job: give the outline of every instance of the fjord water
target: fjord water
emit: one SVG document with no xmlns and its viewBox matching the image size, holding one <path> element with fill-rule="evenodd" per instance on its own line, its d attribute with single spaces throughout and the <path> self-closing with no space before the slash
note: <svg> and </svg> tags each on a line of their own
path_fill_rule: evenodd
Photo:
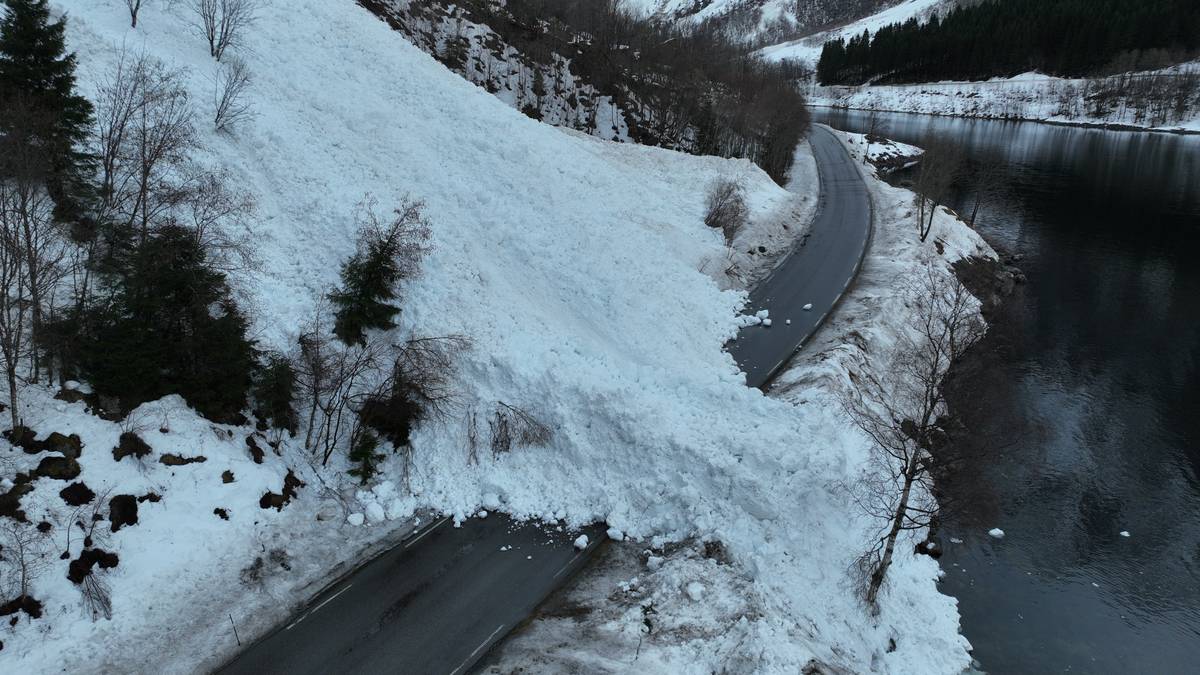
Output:
<svg viewBox="0 0 1200 675">
<path fill-rule="evenodd" d="M 999 161 L 994 192 L 985 198 L 977 227 L 989 239 L 1019 256 L 1029 282 L 1014 293 L 952 397 L 952 406 L 970 426 L 968 463 L 945 481 L 946 500 L 956 505 L 942 525 L 942 591 L 958 598 L 963 630 L 982 669 L 992 673 L 1191 673 L 1200 668 L 1200 137 L 881 113 L 882 134 L 918 146 L 933 136 L 962 146 L 968 167 L 951 206 L 968 213 L 985 166 Z M 862 112 L 816 110 L 813 119 L 847 131 L 866 131 L 870 119 Z M 986 534 L 991 527 L 1002 527 L 1007 536 L 997 541 Z"/>
</svg>

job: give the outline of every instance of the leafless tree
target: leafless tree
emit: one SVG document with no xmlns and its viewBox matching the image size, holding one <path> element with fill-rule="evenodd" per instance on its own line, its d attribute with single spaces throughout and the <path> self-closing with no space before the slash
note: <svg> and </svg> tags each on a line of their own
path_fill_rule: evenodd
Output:
<svg viewBox="0 0 1200 675">
<path fill-rule="evenodd" d="M 884 125 L 878 113 L 873 110 L 869 116 L 864 140 L 866 145 L 864 153 L 864 164 L 870 164 L 870 152 L 872 143 L 883 140 L 880 135 L 884 132 Z"/>
<path fill-rule="evenodd" d="M 252 116 L 252 107 L 246 99 L 246 93 L 250 85 L 250 71 L 244 60 L 232 57 L 218 65 L 214 79 L 214 126 L 219 131 L 228 131 Z"/>
<path fill-rule="evenodd" d="M 744 226 L 748 215 L 748 210 L 745 202 L 744 189 L 738 181 L 726 178 L 721 178 L 714 181 L 709 187 L 706 199 L 705 225 L 722 231 L 727 244 L 732 244 L 734 239 Z"/>
<path fill-rule="evenodd" d="M 393 383 L 403 387 L 421 406 L 426 415 L 441 419 L 447 418 L 455 407 L 458 391 L 453 387 L 452 377 L 458 357 L 471 347 L 471 340 L 462 334 L 449 336 L 413 338 L 399 345 L 393 372 Z"/>
<path fill-rule="evenodd" d="M 49 565 L 47 540 L 46 536 L 30 524 L 20 522 L 10 518 L 3 518 L 0 524 L 0 603 L 29 597 L 30 588 L 33 583 Z"/>
<path fill-rule="evenodd" d="M 190 0 L 191 6 L 197 17 L 197 25 L 210 48 L 210 55 L 219 62 L 227 50 L 240 46 L 245 32 L 255 20 L 257 6 L 256 0 Z"/>
<path fill-rule="evenodd" d="M 136 29 L 140 10 L 143 4 L 143 0 L 124 0 L 130 14 L 131 20 L 131 27 Z"/>
<path fill-rule="evenodd" d="M 961 149 L 957 146 L 931 137 L 924 145 L 924 153 L 921 158 L 921 164 L 914 186 L 918 211 L 918 225 L 920 241 L 924 243 L 930 234 L 937 209 L 949 196 L 961 173 L 962 165 Z"/>
<path fill-rule="evenodd" d="M 182 208 L 200 245 L 209 255 L 214 266 L 224 271 L 255 269 L 258 263 L 247 230 L 248 221 L 255 211 L 256 205 L 251 193 L 235 188 L 233 178 L 224 172 L 202 172 L 191 179 L 187 186 L 187 194 Z"/>
<path fill-rule="evenodd" d="M 490 446 L 494 458 L 508 452 L 515 447 L 524 447 L 548 444 L 552 437 L 552 430 L 523 409 L 498 401 L 491 418 L 488 422 L 490 434 Z"/>
<path fill-rule="evenodd" d="M 7 129 L 0 141 L 0 174 L 4 183 L 0 190 L 0 205 L 4 246 L 11 248 L 5 255 L 16 255 L 23 259 L 7 261 L 8 273 L 19 272 L 23 275 L 17 290 L 22 305 L 13 309 L 29 322 L 18 321 L 19 333 L 11 336 L 25 343 L 24 331 L 28 329 L 27 343 L 34 346 L 42 330 L 45 314 L 54 297 L 54 290 L 63 277 L 68 254 L 62 229 L 52 217 L 53 201 L 47 189 L 47 180 L 50 166 L 39 144 L 30 140 L 39 136 L 39 129 L 46 121 L 41 111 L 17 98 L 5 102 L 3 108 Z M 41 371 L 40 352 L 34 348 L 29 350 L 30 364 L 29 379 L 34 382 L 39 380 Z"/>
<path fill-rule="evenodd" d="M 911 319 L 910 331 L 902 338 L 892 361 L 877 376 L 862 375 L 854 379 L 854 388 L 841 393 L 841 403 L 851 421 L 873 442 L 872 455 L 863 479 L 852 490 L 855 500 L 868 516 L 884 523 L 880 534 L 857 562 L 867 604 L 873 607 L 893 559 L 900 533 L 927 528 L 939 508 L 933 496 L 932 474 L 937 462 L 935 451 L 947 443 L 947 408 L 942 386 L 951 364 L 981 339 L 986 329 L 976 310 L 976 301 L 959 281 L 930 266 L 906 290 Z"/>
<path fill-rule="evenodd" d="M 114 70 L 102 81 L 96 103 L 97 133 L 101 220 L 120 222 L 138 232 L 143 238 L 187 198 L 186 171 L 188 157 L 196 142 L 189 99 L 181 73 L 148 55 L 121 53 Z"/>
<path fill-rule="evenodd" d="M 320 453 L 323 467 L 334 453 L 356 427 L 354 403 L 369 395 L 386 362 L 387 347 L 378 341 L 369 341 L 365 344 L 349 346 L 331 339 L 325 305 L 320 301 L 312 319 L 298 339 L 299 354 L 296 363 L 297 386 L 307 410 L 307 425 L 304 446 L 314 453 Z"/>
</svg>

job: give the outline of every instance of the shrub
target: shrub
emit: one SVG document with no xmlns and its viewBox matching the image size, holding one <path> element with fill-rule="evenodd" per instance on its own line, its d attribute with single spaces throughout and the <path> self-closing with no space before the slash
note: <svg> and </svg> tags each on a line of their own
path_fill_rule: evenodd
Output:
<svg viewBox="0 0 1200 675">
<path fill-rule="evenodd" d="M 722 178 L 714 181 L 709 187 L 706 199 L 706 207 L 705 224 L 712 228 L 721 230 L 727 243 L 731 244 L 746 222 L 748 214 L 744 196 L 744 189 L 740 183 L 732 179 Z"/>
</svg>

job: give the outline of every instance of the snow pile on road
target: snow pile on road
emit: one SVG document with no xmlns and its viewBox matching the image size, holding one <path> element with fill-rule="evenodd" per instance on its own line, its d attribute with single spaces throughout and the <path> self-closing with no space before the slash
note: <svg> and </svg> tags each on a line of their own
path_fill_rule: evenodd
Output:
<svg viewBox="0 0 1200 675">
<path fill-rule="evenodd" d="M 53 430 L 83 436 L 85 472 L 93 490 L 156 491 L 163 501 L 145 506 L 146 521 L 112 537 L 122 563 L 105 574 L 113 590 L 113 619 L 94 621 L 79 612 L 79 593 L 62 580 L 59 562 L 34 588 L 53 621 L 22 623 L 5 636 L 4 665 L 15 672 L 84 671 L 182 672 L 212 668 L 235 651 L 229 614 L 245 639 L 260 634 L 363 550 L 414 523 L 407 515 L 428 507 L 461 520 L 483 507 L 581 524 L 599 519 L 652 547 L 688 539 L 723 541 L 729 553 L 726 577 L 750 591 L 736 603 L 710 584 L 692 614 L 711 627 L 736 622 L 739 662 L 752 671 L 794 673 L 813 661 L 856 671 L 957 672 L 968 662 L 952 602 L 934 590 L 935 565 L 903 553 L 883 597 L 883 615 L 873 619 L 855 599 L 845 574 L 867 530 L 841 486 L 863 465 L 866 443 L 828 402 L 797 407 L 749 388 L 722 345 L 736 333 L 745 294 L 727 289 L 713 263 L 727 255 L 720 233 L 704 226 L 704 187 L 721 177 L 742 179 L 753 221 L 776 213 L 793 199 L 749 163 L 605 142 L 538 124 L 448 71 L 352 2 L 264 0 L 241 54 L 251 68 L 254 119 L 227 135 L 204 130 L 202 161 L 223 168 L 257 197 L 258 215 L 248 227 L 262 270 L 234 276 L 264 347 L 288 348 L 317 298 L 335 283 L 339 263 L 354 249 L 354 207 L 369 194 L 390 205 L 406 194 L 425 200 L 434 229 L 434 251 L 405 299 L 403 326 L 422 335 L 466 334 L 476 346 L 462 358 L 458 380 L 463 414 L 505 402 L 525 409 L 554 430 L 551 443 L 469 463 L 466 420 L 423 427 L 415 436 L 411 475 L 396 457 L 385 469 L 397 492 L 378 485 L 357 493 L 338 456 L 326 469 L 287 440 L 258 467 L 246 465 L 245 429 L 213 427 L 171 400 L 147 404 L 182 433 L 171 449 L 208 462 L 139 472 L 103 458 L 121 427 L 85 416 L 79 404 L 58 412 L 46 398 L 27 397 L 40 436 Z M 68 42 L 78 52 L 81 86 L 89 95 L 126 48 L 145 51 L 184 71 L 201 128 L 211 113 L 213 64 L 182 3 L 147 3 L 135 32 L 120 0 L 57 0 L 51 5 L 70 14 Z M 698 642 L 665 655 L 658 672 L 717 669 L 721 657 Z M 45 478 L 27 505 L 45 512 L 59 533 L 72 527 Z M 279 511 L 256 504 L 263 490 L 281 491 L 287 469 L 307 484 Z M 226 465 L 237 475 L 233 484 L 216 483 Z M 238 496 L 213 500 L 233 485 Z"/>
<path fill-rule="evenodd" d="M 856 605 L 846 571 L 871 530 L 853 517 L 856 512 L 843 487 L 860 471 L 866 445 L 840 414 L 835 392 L 849 385 L 852 377 L 886 365 L 900 332 L 908 329 L 903 285 L 930 263 L 951 275 L 950 264 L 964 256 L 995 256 L 989 245 L 952 214 L 939 209 L 927 244 L 918 243 L 912 193 L 878 180 L 872 167 L 868 184 L 876 217 L 872 242 L 859 277 L 826 324 L 772 388 L 771 398 L 794 407 L 792 413 L 807 423 L 803 438 L 794 440 L 791 453 L 813 457 L 801 470 L 781 457 L 777 479 L 781 488 L 772 501 L 755 504 L 783 527 L 758 531 L 765 537 L 747 570 L 739 528 L 717 527 L 680 544 L 659 538 L 614 547 L 594 572 L 585 573 L 560 601 L 565 607 L 552 607 L 501 651 L 498 673 L 520 667 L 558 672 L 624 673 L 629 672 L 711 673 L 740 668 L 745 672 L 794 672 L 772 650 L 785 643 L 818 643 L 831 649 L 813 649 L 813 664 L 825 672 L 961 673 L 970 663 L 967 641 L 957 633 L 956 599 L 935 592 L 940 571 L 934 559 L 912 552 L 919 538 L 905 539 L 889 572 L 879 618 L 861 624 L 861 605 Z M 861 136 L 836 131 L 855 160 L 863 164 Z M 705 585 L 702 609 L 686 593 L 692 582 Z M 790 627 L 775 619 L 782 610 L 803 618 Z M 836 457 L 840 465 L 816 469 L 811 460 Z M 894 651 L 861 648 L 894 639 Z M 790 473 L 807 470 L 814 481 Z"/>
<path fill-rule="evenodd" d="M 868 86 L 815 86 L 806 91 L 810 103 L 817 106 L 981 118 L 1030 120 L 1079 125 L 1103 125 L 1171 131 L 1200 131 L 1200 98 L 1194 91 L 1189 98 L 1178 99 L 1168 82 L 1182 73 L 1200 73 L 1200 62 L 1191 62 L 1156 71 L 1131 75 L 1142 78 L 1162 78 L 1160 85 L 1169 91 L 1163 95 L 1166 105 L 1155 103 L 1150 96 L 1125 92 L 1117 79 L 1104 86 L 1112 90 L 1108 96 L 1091 96 L 1089 92 L 1106 81 L 1054 77 L 1035 72 L 977 82 L 950 81 L 905 85 Z M 1095 101 L 1104 101 L 1103 109 L 1097 110 Z"/>
</svg>

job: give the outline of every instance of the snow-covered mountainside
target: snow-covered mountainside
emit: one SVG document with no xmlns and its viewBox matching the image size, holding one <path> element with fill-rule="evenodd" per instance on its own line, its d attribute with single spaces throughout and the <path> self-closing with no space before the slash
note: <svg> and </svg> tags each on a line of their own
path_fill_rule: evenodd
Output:
<svg viewBox="0 0 1200 675">
<path fill-rule="evenodd" d="M 894 6 L 922 0 L 636 0 L 622 0 L 634 11 L 666 20 L 681 20 L 691 22 L 712 22 L 724 28 L 731 34 L 759 44 L 769 44 L 801 38 L 837 25 L 855 21 Z"/>
<path fill-rule="evenodd" d="M 768 60 L 789 60 L 801 62 L 815 68 L 825 42 L 860 35 L 864 30 L 873 33 L 881 27 L 896 23 L 902 23 L 913 18 L 923 21 L 933 14 L 945 11 L 958 4 L 958 0 L 903 0 L 867 16 L 829 29 L 764 47 L 759 53 Z"/>
<path fill-rule="evenodd" d="M 341 452 L 325 467 L 292 438 L 273 449 L 252 428 L 209 424 L 174 396 L 144 405 L 119 424 L 94 417 L 70 394 L 29 385 L 21 414 L 38 436 L 78 434 L 78 476 L 67 480 L 41 474 L 21 496 L 20 509 L 49 528 L 30 593 L 45 604 L 42 619 L 22 618 L 5 632 L 0 668 L 6 672 L 193 672 L 213 668 L 237 650 L 232 625 L 244 641 L 260 635 L 339 569 L 432 510 L 466 519 L 484 503 L 518 515 L 579 524 L 602 520 L 650 547 L 688 540 L 722 542 L 728 565 L 713 593 L 744 593 L 746 611 L 704 605 L 691 609 L 710 625 L 737 622 L 720 655 L 687 629 L 642 672 L 710 672 L 728 655 L 748 672 L 794 673 L 813 666 L 852 671 L 958 673 L 969 663 L 966 640 L 958 634 L 954 600 L 936 592 L 937 564 L 906 546 L 899 550 L 875 617 L 856 599 L 846 572 L 872 531 L 842 487 L 863 469 L 868 443 L 843 417 L 831 394 L 847 371 L 834 368 L 780 400 L 749 388 L 722 344 L 735 335 L 746 294 L 728 288 L 725 241 L 704 223 L 705 186 L 722 177 L 744 184 L 753 222 L 763 223 L 796 206 L 791 195 L 747 161 L 702 157 L 604 140 L 538 123 L 445 68 L 351 0 L 264 0 L 238 52 L 249 68 L 251 117 L 227 133 L 212 130 L 214 64 L 185 3 L 146 3 L 135 30 L 122 0 L 53 0 L 52 7 L 69 15 L 68 44 L 78 55 L 81 91 L 91 97 L 127 51 L 145 53 L 180 71 L 201 133 L 197 161 L 229 173 L 258 203 L 245 231 L 261 265 L 232 275 L 261 346 L 288 351 L 355 244 L 355 209 L 369 197 L 388 207 L 407 195 L 425 202 L 434 244 L 421 277 L 405 290 L 401 328 L 392 337 L 463 335 L 472 341 L 454 373 L 457 407 L 446 423 L 424 425 L 414 434 L 412 466 L 391 455 L 379 480 L 359 491 Z M 884 355 L 897 328 L 869 317 L 904 314 L 895 282 L 921 265 L 989 252 L 985 244 L 951 216 L 939 216 L 930 243 L 918 246 L 915 233 L 895 223 L 877 237 L 879 264 L 866 269 L 881 285 L 856 329 Z M 469 416 L 494 409 L 499 401 L 522 407 L 552 429 L 549 442 L 496 455 L 469 456 Z M 80 551 L 80 518 L 99 525 L 104 549 L 120 557 L 92 572 L 111 588 L 111 620 L 84 610 L 79 587 L 67 581 L 68 559 Z M 7 449 L 4 476 L 33 472 L 39 457 Z M 139 433 L 150 446 L 145 457 L 114 454 L 123 432 Z M 78 510 L 59 492 L 73 480 L 85 481 L 94 498 Z M 909 196 L 896 192 L 881 206 L 898 219 Z M 806 169 L 791 190 L 814 195 L 815 173 Z M 631 614 L 613 627 L 636 636 L 638 617 Z M 690 588 L 704 570 L 684 569 Z M 672 576 L 662 592 L 681 597 Z"/>
<path fill-rule="evenodd" d="M 1190 62 L 1157 71 L 1084 79 L 1059 78 L 1038 73 L 1028 73 L 1011 78 L 997 78 L 982 82 L 943 82 L 903 85 L 849 87 L 839 86 L 813 86 L 806 90 L 808 98 L 814 105 L 865 110 L 905 112 L 980 118 L 1029 120 L 1078 125 L 1098 125 L 1171 131 L 1200 131 L 1200 63 Z"/>
</svg>

